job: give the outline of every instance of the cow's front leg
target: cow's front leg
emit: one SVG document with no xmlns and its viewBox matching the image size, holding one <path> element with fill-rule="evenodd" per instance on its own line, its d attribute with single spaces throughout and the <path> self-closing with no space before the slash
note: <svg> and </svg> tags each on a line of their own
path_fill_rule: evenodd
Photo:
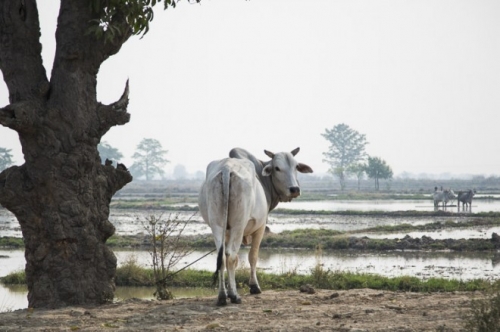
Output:
<svg viewBox="0 0 500 332">
<path fill-rule="evenodd" d="M 252 243 L 250 251 L 248 256 L 251 270 L 250 273 L 249 285 L 251 294 L 260 294 L 261 292 L 256 273 L 256 267 L 258 259 L 258 255 L 261 241 L 265 232 L 265 222 L 264 225 L 255 232 L 252 236 Z"/>
</svg>

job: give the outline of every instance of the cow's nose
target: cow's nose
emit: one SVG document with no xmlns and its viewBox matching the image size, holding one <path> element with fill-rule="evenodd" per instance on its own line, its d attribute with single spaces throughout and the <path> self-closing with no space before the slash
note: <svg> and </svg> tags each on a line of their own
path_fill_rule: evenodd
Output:
<svg viewBox="0 0 500 332">
<path fill-rule="evenodd" d="M 295 195 L 295 197 L 300 195 L 300 187 L 296 186 L 295 187 L 291 187 L 289 188 L 290 192 L 294 197 Z"/>
</svg>

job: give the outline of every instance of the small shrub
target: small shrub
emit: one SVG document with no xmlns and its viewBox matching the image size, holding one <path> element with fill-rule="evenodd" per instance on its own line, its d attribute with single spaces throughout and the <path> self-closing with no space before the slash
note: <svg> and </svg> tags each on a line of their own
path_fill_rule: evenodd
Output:
<svg viewBox="0 0 500 332">
<path fill-rule="evenodd" d="M 319 288 L 328 289 L 332 288 L 331 285 L 332 272 L 328 269 L 329 270 L 325 270 L 323 266 L 320 264 L 316 264 L 314 268 L 311 269 L 311 273 L 312 285 Z"/>
<path fill-rule="evenodd" d="M 465 328 L 467 331 L 488 332 L 500 331 L 500 290 L 497 284 L 493 291 L 487 292 L 487 298 L 480 300 L 475 300 L 471 301 L 471 313 L 465 324 Z"/>
<path fill-rule="evenodd" d="M 174 215 L 170 215 L 164 220 L 161 215 L 158 217 L 152 215 L 142 222 L 144 228 L 151 239 L 152 247 L 150 251 L 152 262 L 153 272 L 156 289 L 154 296 L 159 300 L 166 300 L 173 299 L 173 295 L 167 288 L 167 280 L 171 276 L 170 272 L 181 260 L 189 255 L 193 250 L 187 242 L 180 241 L 183 232 L 188 224 L 194 216 L 194 214 L 184 221 L 178 213 Z"/>
<path fill-rule="evenodd" d="M 208 288 L 212 288 L 213 280 L 213 272 L 201 270 L 196 270 L 186 269 L 173 276 L 169 281 L 172 287 L 185 287 Z"/>
<path fill-rule="evenodd" d="M 26 278 L 25 271 L 23 270 L 20 270 L 12 272 L 5 276 L 0 278 L 0 281 L 5 284 L 15 285 L 16 284 L 26 284 Z"/>
</svg>

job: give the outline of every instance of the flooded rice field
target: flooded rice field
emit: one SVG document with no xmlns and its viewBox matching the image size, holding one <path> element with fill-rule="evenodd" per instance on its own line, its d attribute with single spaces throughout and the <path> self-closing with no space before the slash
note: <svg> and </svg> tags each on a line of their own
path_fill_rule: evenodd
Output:
<svg viewBox="0 0 500 332">
<path fill-rule="evenodd" d="M 438 222 L 451 222 L 460 223 L 468 221 L 478 212 L 500 212 L 500 200 L 478 200 L 473 203 L 472 214 L 462 213 L 451 216 L 440 217 L 428 216 L 407 216 L 403 217 L 378 215 L 318 215 L 310 214 L 294 215 L 271 213 L 269 217 L 268 224 L 272 232 L 277 233 L 287 230 L 310 228 L 317 229 L 329 229 L 346 232 L 357 231 L 378 226 L 390 226 L 402 224 L 421 225 Z M 188 212 L 178 212 L 151 210 L 111 209 L 109 219 L 116 228 L 116 235 L 132 235 L 144 233 L 146 220 L 151 215 L 165 219 L 174 218 L 190 220 L 184 232 L 185 235 L 209 234 L 210 230 L 198 213 Z M 385 211 L 389 212 L 402 211 L 433 211 L 432 201 L 371 200 L 373 201 L 299 201 L 287 203 L 281 203 L 277 208 L 284 209 L 312 211 Z M 424 235 L 436 238 L 490 238 L 492 232 L 500 233 L 498 228 L 470 228 L 450 231 L 421 232 L 415 233 L 420 237 Z M 20 227 L 14 215 L 4 209 L 0 209 L 0 236 L 22 237 Z M 390 238 L 404 237 L 406 233 L 390 234 Z M 457 207 L 450 207 L 447 211 L 456 212 Z M 371 234 L 370 237 L 384 237 L 384 234 L 375 235 Z"/>
<path fill-rule="evenodd" d="M 312 250 L 268 250 L 261 250 L 258 267 L 263 271 L 278 273 L 288 272 L 309 273 L 316 264 L 322 264 L 323 268 L 335 271 L 370 273 L 388 276 L 410 275 L 425 279 L 436 277 L 465 280 L 480 278 L 495 280 L 500 278 L 500 253 L 413 252 L 398 252 L 324 251 L 320 256 Z M 442 229 L 435 231 L 391 233 L 363 233 L 362 230 L 377 226 L 407 224 L 418 225 L 439 222 L 464 223 L 474 218 L 474 214 L 454 214 L 450 216 L 409 216 L 373 215 L 325 215 L 303 214 L 296 215 L 273 213 L 269 217 L 268 225 L 273 233 L 302 228 L 329 229 L 347 232 L 358 231 L 354 236 L 367 236 L 373 238 L 402 238 L 408 234 L 413 237 L 429 236 L 434 239 L 490 238 L 493 232 L 500 234 L 500 227 L 477 227 Z M 432 201 L 415 201 L 385 200 L 381 201 L 300 201 L 279 204 L 279 209 L 346 211 L 433 211 Z M 149 215 L 160 216 L 162 211 L 126 210 L 111 209 L 110 220 L 116 227 L 116 235 L 133 235 L 146 232 L 143 224 Z M 0 310 L 22 308 L 27 306 L 25 287 L 7 287 L 0 284 Z M 23 269 L 25 263 L 23 250 L 0 250 L 0 277 L 14 271 Z M 209 234 L 210 230 L 198 214 L 191 212 L 164 212 L 162 218 L 178 218 L 190 220 L 184 234 Z M 15 217 L 5 209 L 0 209 L 0 236 L 21 237 L 21 230 Z M 149 266 L 150 254 L 145 251 L 115 251 L 119 265 L 134 257 L 142 266 Z M 120 288 L 117 292 L 117 299 L 133 297 L 152 298 L 153 289 L 144 288 Z M 472 208 L 472 212 L 500 212 L 500 201 L 492 200 L 475 200 Z M 216 258 L 214 253 L 191 266 L 195 269 L 214 270 Z M 202 256 L 205 252 L 195 251 L 178 266 L 180 268 Z M 240 267 L 248 267 L 247 250 L 242 250 L 240 254 Z M 193 290 L 176 290 L 178 296 L 209 295 L 189 292 Z M 456 206 L 447 210 L 456 213 Z"/>
<path fill-rule="evenodd" d="M 302 201 L 298 200 L 287 203 L 282 203 L 277 207 L 281 209 L 306 210 L 344 211 L 415 211 L 433 211 L 434 207 L 431 197 L 428 201 L 422 200 L 344 200 Z M 500 201 L 496 200 L 473 200 L 472 211 L 476 213 L 481 212 L 487 212 L 491 211 L 500 212 Z M 448 207 L 446 211 L 454 212 L 458 211 L 455 201 L 452 207 Z"/>
</svg>

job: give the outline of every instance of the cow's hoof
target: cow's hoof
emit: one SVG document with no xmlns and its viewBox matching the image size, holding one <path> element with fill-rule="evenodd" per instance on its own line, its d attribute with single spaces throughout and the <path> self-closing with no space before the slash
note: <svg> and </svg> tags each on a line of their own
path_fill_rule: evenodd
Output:
<svg viewBox="0 0 500 332">
<path fill-rule="evenodd" d="M 260 294 L 261 292 L 261 290 L 258 285 L 250 285 L 250 293 L 253 294 Z"/>
<path fill-rule="evenodd" d="M 223 306 L 227 305 L 227 301 L 225 297 L 223 298 L 219 297 L 217 302 L 217 306 Z"/>
<path fill-rule="evenodd" d="M 231 298 L 231 303 L 237 304 L 241 304 L 241 298 L 238 296 L 229 296 L 230 300 Z"/>
</svg>

